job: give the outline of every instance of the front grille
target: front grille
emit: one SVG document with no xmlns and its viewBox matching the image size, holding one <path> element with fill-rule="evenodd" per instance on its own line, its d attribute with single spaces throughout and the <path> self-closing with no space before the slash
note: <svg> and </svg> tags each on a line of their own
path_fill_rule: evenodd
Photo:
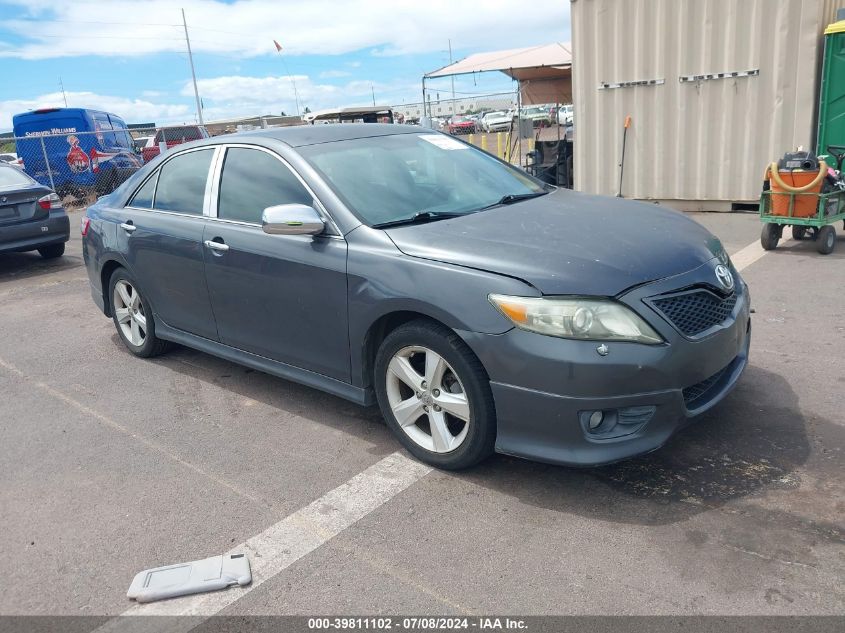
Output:
<svg viewBox="0 0 845 633">
<path fill-rule="evenodd" d="M 693 337 L 726 320 L 732 313 L 737 301 L 736 292 L 725 298 L 707 290 L 699 289 L 675 295 L 654 299 L 651 302 L 681 333 L 689 337 Z"/>
<path fill-rule="evenodd" d="M 706 402 L 710 394 L 711 389 L 716 385 L 729 368 L 730 364 L 708 378 L 687 388 L 683 389 L 683 397 L 687 409 L 694 409 Z"/>
</svg>

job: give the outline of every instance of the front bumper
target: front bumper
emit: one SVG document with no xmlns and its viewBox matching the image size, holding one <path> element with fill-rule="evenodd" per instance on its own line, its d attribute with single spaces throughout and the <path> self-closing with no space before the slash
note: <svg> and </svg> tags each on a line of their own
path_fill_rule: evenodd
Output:
<svg viewBox="0 0 845 633">
<path fill-rule="evenodd" d="M 68 241 L 70 232 L 69 219 L 65 212 L 52 212 L 46 219 L 5 226 L 0 229 L 0 252 L 23 252 L 35 250 L 45 246 Z"/>
<path fill-rule="evenodd" d="M 629 343 L 606 343 L 610 351 L 605 357 L 597 353 L 598 342 L 568 340 L 539 335 L 515 329 L 499 336 L 460 332 L 489 373 L 497 414 L 496 451 L 534 460 L 573 466 L 591 466 L 614 462 L 658 449 L 675 433 L 721 401 L 735 386 L 747 364 L 751 331 L 748 290 L 738 276 L 737 301 L 730 317 L 718 328 L 696 341 L 685 337 L 641 303 L 645 297 L 683 287 L 689 280 L 677 278 L 639 288 L 620 298 L 641 313 L 663 336 L 667 344 L 654 346 Z M 600 411 L 604 422 L 592 432 L 589 426 L 589 416 Z"/>
</svg>

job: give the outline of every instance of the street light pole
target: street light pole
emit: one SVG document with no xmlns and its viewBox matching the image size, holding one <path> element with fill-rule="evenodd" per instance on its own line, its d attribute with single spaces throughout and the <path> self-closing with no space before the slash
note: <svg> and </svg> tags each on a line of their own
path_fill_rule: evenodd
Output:
<svg viewBox="0 0 845 633">
<path fill-rule="evenodd" d="M 204 125 L 201 102 L 198 92 L 197 84 L 190 43 L 186 21 L 185 13 L 184 9 L 181 9 L 189 60 L 192 76 L 193 86 L 195 94 L 199 124 Z"/>
</svg>

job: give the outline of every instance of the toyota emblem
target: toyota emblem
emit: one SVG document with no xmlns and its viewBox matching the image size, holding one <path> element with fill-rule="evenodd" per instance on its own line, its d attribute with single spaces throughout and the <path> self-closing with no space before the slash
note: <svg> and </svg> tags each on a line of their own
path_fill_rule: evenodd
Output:
<svg viewBox="0 0 845 633">
<path fill-rule="evenodd" d="M 720 285 L 727 291 L 733 290 L 734 286 L 734 282 L 733 275 L 727 266 L 719 264 L 715 269 L 715 275 Z"/>
</svg>

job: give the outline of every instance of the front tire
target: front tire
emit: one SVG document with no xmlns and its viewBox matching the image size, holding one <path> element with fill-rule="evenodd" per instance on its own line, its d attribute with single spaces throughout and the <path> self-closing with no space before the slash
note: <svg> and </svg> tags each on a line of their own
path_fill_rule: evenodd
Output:
<svg viewBox="0 0 845 633">
<path fill-rule="evenodd" d="M 824 255 L 829 254 L 834 250 L 836 243 L 836 233 L 834 225 L 826 225 L 820 229 L 817 240 L 817 250 L 819 253 Z"/>
<path fill-rule="evenodd" d="M 781 234 L 781 228 L 779 225 L 772 223 L 767 223 L 763 226 L 760 239 L 762 248 L 767 251 L 775 249 L 779 241 Z"/>
<path fill-rule="evenodd" d="M 108 285 L 111 311 L 114 324 L 121 339 L 130 352 L 139 357 L 148 358 L 160 355 L 169 349 L 170 343 L 156 337 L 154 315 L 146 299 L 142 294 L 134 277 L 125 268 L 117 268 L 112 274 Z"/>
<path fill-rule="evenodd" d="M 37 249 L 40 255 L 45 259 L 53 259 L 61 257 L 65 251 L 65 243 L 61 243 L 57 244 L 53 244 L 39 248 Z"/>
<path fill-rule="evenodd" d="M 792 236 L 794 240 L 799 241 L 803 240 L 807 234 L 807 227 L 798 225 L 793 225 L 791 228 Z"/>
<path fill-rule="evenodd" d="M 472 467 L 493 453 L 496 431 L 495 406 L 487 375 L 479 360 L 456 334 L 444 326 L 425 320 L 416 320 L 401 326 L 389 334 L 382 343 L 376 356 L 374 381 L 379 405 L 389 427 L 406 449 L 421 461 L 444 470 L 457 470 Z"/>
</svg>

